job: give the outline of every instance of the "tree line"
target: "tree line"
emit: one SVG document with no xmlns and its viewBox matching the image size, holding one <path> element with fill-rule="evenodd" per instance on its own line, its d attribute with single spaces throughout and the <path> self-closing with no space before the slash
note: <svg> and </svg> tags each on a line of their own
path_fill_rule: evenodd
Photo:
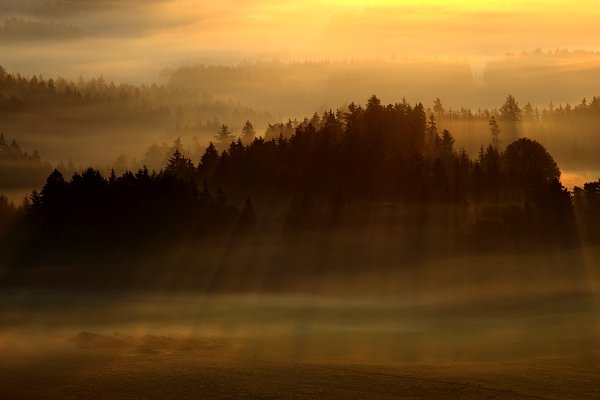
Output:
<svg viewBox="0 0 600 400">
<path fill-rule="evenodd" d="M 293 134 L 269 139 L 257 137 L 250 123 L 245 126 L 246 137 L 234 139 L 227 126 L 222 126 L 199 160 L 194 161 L 176 149 L 163 170 L 151 171 L 144 167 L 135 172 L 125 172 L 119 176 L 113 171 L 106 177 L 92 167 L 67 179 L 57 169 L 51 173 L 41 191 L 34 192 L 19 209 L 0 199 L 4 215 L 17 215 L 21 226 L 15 230 L 37 248 L 59 249 L 70 243 L 80 243 L 83 238 L 96 238 L 85 242 L 107 245 L 162 243 L 189 237 L 245 237 L 249 235 L 332 229 L 360 221 L 360 208 L 366 204 L 396 204 L 418 212 L 414 217 L 415 226 L 443 225 L 456 234 L 453 240 L 468 243 L 470 238 L 478 243 L 493 246 L 518 242 L 573 244 L 583 237 L 592 239 L 600 235 L 593 222 L 600 220 L 600 183 L 590 183 L 572 193 L 561 185 L 559 165 L 539 142 L 525 138 L 518 139 L 503 149 L 490 143 L 474 157 L 455 147 L 453 135 L 447 130 L 438 130 L 435 114 L 428 114 L 422 104 L 411 105 L 405 102 L 385 105 L 374 95 L 363 106 L 350 103 L 347 112 L 329 112 L 299 121 Z"/>
<path fill-rule="evenodd" d="M 569 103 L 556 105 L 551 101 L 546 107 L 533 106 L 530 102 L 526 102 L 523 106 L 520 106 L 514 96 L 509 94 L 500 108 L 479 108 L 475 110 L 468 107 L 452 108 L 445 108 L 439 98 L 436 98 L 430 111 L 439 119 L 452 120 L 483 120 L 488 121 L 493 117 L 496 119 L 508 121 L 541 122 L 546 122 L 559 119 L 570 118 L 600 118 L 600 97 L 594 95 L 590 100 L 583 98 L 580 103 L 573 105 Z"/>
<path fill-rule="evenodd" d="M 245 119 L 252 118 L 261 122 L 271 117 L 265 113 L 260 113 L 248 107 L 229 101 L 217 99 L 206 93 L 168 87 L 154 83 L 138 85 L 122 83 L 117 84 L 102 77 L 73 81 L 61 77 L 53 78 L 45 78 L 40 75 L 24 76 L 19 73 L 9 72 L 0 64 L 0 115 L 10 116 L 19 115 L 26 112 L 43 114 L 47 118 L 49 113 L 59 113 L 64 110 L 81 112 L 86 109 L 94 110 L 94 115 L 109 114 L 112 121 L 117 120 L 126 125 L 134 121 L 150 121 L 158 123 L 175 132 L 206 132 L 220 125 L 219 121 L 231 121 L 242 124 Z"/>
<path fill-rule="evenodd" d="M 20 237 L 26 249 L 36 251 L 23 253 L 36 259 L 56 255 L 65 249 L 72 251 L 103 251 L 109 249 L 136 249 L 140 246 L 155 244 L 166 246 L 185 237 L 194 238 L 234 234 L 242 237 L 255 231 L 256 224 L 252 202 L 248 199 L 238 207 L 232 205 L 224 191 L 219 188 L 213 191 L 206 186 L 199 188 L 194 182 L 176 177 L 172 172 L 180 160 L 180 155 L 176 152 L 166 170 L 158 172 L 143 168 L 134 173 L 129 171 L 119 176 L 113 172 L 106 178 L 97 170 L 89 168 L 66 179 L 57 168 L 49 175 L 41 191 L 33 191 L 20 207 L 16 207 L 0 197 L 0 219 L 4 214 L 4 221 L 13 221 L 13 229 L 8 233 Z"/>
<path fill-rule="evenodd" d="M 539 142 L 525 138 L 518 139 L 503 149 L 493 143 L 481 148 L 477 157 L 470 157 L 463 149 L 456 149 L 453 135 L 447 130 L 439 130 L 434 113 L 428 115 L 422 104 L 411 105 L 405 102 L 384 105 L 373 95 L 364 106 L 350 104 L 347 112 L 326 112 L 321 116 L 316 115 L 299 123 L 291 136 L 280 135 L 273 139 L 255 138 L 249 145 L 240 140 L 234 141 L 220 155 L 213 145 L 209 146 L 195 172 L 198 180 L 223 187 L 232 193 L 238 192 L 292 198 L 287 215 L 295 214 L 290 209 L 311 203 L 310 209 L 340 207 L 340 203 L 365 202 L 389 202 L 425 206 L 452 205 L 453 210 L 463 210 L 459 221 L 473 231 L 493 236 L 503 232 L 507 238 L 517 231 L 524 236 L 548 235 L 569 240 L 575 235 L 571 195 L 560 183 L 560 170 L 552 157 Z M 181 176 L 194 176 L 193 165 L 182 168 Z M 337 214 L 334 209 L 321 212 L 325 217 Z"/>
</svg>

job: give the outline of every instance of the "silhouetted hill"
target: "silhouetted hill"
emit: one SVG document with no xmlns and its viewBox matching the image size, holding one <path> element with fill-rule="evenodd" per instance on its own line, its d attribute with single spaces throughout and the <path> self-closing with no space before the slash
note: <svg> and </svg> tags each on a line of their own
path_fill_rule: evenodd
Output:
<svg viewBox="0 0 600 400">
<path fill-rule="evenodd" d="M 40 193 L 34 192 L 21 208 L 4 205 L 4 263 L 11 266 L 5 282 L 25 282 L 41 274 L 53 284 L 75 284 L 89 274 L 103 276 L 102 285 L 125 285 L 141 273 L 137 266 L 147 266 L 147 285 L 159 278 L 174 258 L 187 273 L 197 268 L 198 279 L 243 267 L 245 272 L 274 268 L 273 282 L 298 276 L 317 276 L 325 271 L 360 268 L 357 259 L 384 265 L 418 264 L 426 259 L 473 252 L 511 252 L 538 251 L 550 247 L 576 249 L 581 240 L 595 240 L 598 236 L 590 222 L 598 219 L 595 182 L 575 191 L 575 209 L 572 195 L 559 181 L 560 171 L 554 159 L 539 142 L 522 137 L 502 149 L 490 143 L 475 158 L 455 148 L 452 133 L 438 130 L 434 115 L 428 115 L 421 104 L 398 103 L 385 105 L 373 95 L 364 107 L 351 104 L 347 113 L 328 112 L 297 123 L 294 133 L 266 140 L 259 137 L 245 143 L 240 139 L 232 140 L 225 125 L 196 163 L 176 150 L 162 171 L 150 171 L 146 168 L 117 176 L 113 171 L 107 178 L 92 167 L 67 179 L 57 170 L 51 173 Z M 47 277 L 49 265 L 56 269 L 54 278 Z"/>
</svg>

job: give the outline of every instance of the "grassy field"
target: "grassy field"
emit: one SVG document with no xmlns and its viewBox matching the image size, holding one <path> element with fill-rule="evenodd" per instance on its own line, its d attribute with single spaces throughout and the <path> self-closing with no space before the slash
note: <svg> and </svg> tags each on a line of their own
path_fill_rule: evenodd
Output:
<svg viewBox="0 0 600 400">
<path fill-rule="evenodd" d="M 176 291 L 172 289 L 136 291 L 13 288 L 0 291 L 0 399 L 322 399 L 600 399 L 600 299 L 597 249 L 584 249 L 577 257 L 550 251 L 538 254 L 476 256 L 442 260 L 412 268 L 333 271 L 316 278 L 300 280 L 285 291 Z M 221 279 L 242 279 L 237 276 L 226 276 Z"/>
<path fill-rule="evenodd" d="M 416 300 L 285 295 L 246 294 L 242 295 L 60 295 L 55 293 L 11 291 L 2 295 L 0 346 L 0 399 L 180 399 L 185 398 L 228 399 L 322 398 L 359 399 L 587 399 L 600 398 L 600 344 L 594 295 L 574 291 L 474 298 Z"/>
</svg>

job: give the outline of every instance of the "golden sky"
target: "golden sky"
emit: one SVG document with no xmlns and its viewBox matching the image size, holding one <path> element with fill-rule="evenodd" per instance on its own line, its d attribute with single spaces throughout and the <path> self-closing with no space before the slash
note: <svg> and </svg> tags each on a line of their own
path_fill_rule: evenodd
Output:
<svg viewBox="0 0 600 400">
<path fill-rule="evenodd" d="M 595 47 L 600 33 L 598 19 L 600 12 L 600 2 L 546 1 L 444 1 L 436 0 L 414 1 L 396 1 L 390 0 L 360 1 L 356 0 L 302 1 L 226 1 L 218 2 L 198 1 L 183 1 L 160 4 L 160 12 L 196 16 L 197 20 L 180 30 L 194 41 L 205 41 L 206 48 L 229 49 L 252 49 L 289 53 L 290 57 L 365 57 L 399 55 L 403 56 L 488 55 L 536 48 L 575 47 Z"/>
<path fill-rule="evenodd" d="M 558 48 L 598 49 L 600 34 L 600 1 L 512 1 L 504 0 L 478 1 L 466 0 L 458 1 L 328 0 L 324 1 L 260 0 L 148 0 L 144 1 L 124 0 L 24 0 L 20 2 L 0 0 L 0 26 L 13 17 L 23 18 L 25 23 L 0 30 L 0 51 L 3 55 L 3 63 L 11 67 L 32 70 L 34 65 L 42 71 L 54 72 L 61 70 L 63 74 L 92 73 L 96 71 L 111 71 L 125 79 L 137 74 L 155 73 L 163 67 L 184 62 L 233 62 L 243 60 L 279 58 L 284 60 L 385 58 L 396 57 L 488 57 L 512 52 L 531 51 L 538 47 L 547 50 Z"/>
</svg>

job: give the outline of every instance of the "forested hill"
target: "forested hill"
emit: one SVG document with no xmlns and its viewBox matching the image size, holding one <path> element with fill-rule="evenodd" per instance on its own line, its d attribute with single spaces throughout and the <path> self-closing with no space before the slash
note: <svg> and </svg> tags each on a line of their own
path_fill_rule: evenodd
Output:
<svg viewBox="0 0 600 400">
<path fill-rule="evenodd" d="M 67 178 L 55 169 L 40 192 L 34 192 L 22 207 L 12 207 L 3 199 L 2 214 L 5 254 L 15 263 L 81 262 L 81 257 L 112 257 L 118 254 L 149 254 L 186 243 L 201 254 L 204 250 L 219 259 L 242 243 L 279 242 L 268 251 L 288 246 L 327 246 L 332 253 L 351 243 L 354 252 L 371 251 L 364 232 L 379 232 L 378 246 L 395 249 L 394 254 L 414 255 L 481 250 L 544 248 L 548 246 L 575 247 L 583 240 L 597 240 L 600 196 L 595 182 L 571 193 L 560 184 L 560 170 L 552 157 L 539 142 L 522 137 L 503 148 L 494 143 L 482 146 L 479 154 L 471 155 L 455 147 L 451 132 L 438 130 L 434 115 L 428 115 L 421 104 L 411 105 L 405 102 L 384 105 L 373 95 L 364 107 L 351 104 L 346 113 L 329 112 L 300 122 L 293 134 L 265 140 L 248 128 L 246 137 L 226 143 L 231 137 L 224 126 L 199 160 L 191 160 L 176 150 L 165 169 L 158 171 L 141 170 L 106 176 L 91 168 Z M 261 246 L 248 255 L 255 263 L 270 257 Z M 228 250 L 217 257 L 214 252 L 224 248 Z"/>
<path fill-rule="evenodd" d="M 134 85 L 109 81 L 101 77 L 74 81 L 58 77 L 26 76 L 5 70 L 0 64 L 0 118 L 2 122 L 1 130 L 8 135 L 33 144 L 50 160 L 72 160 L 77 164 L 108 165 L 125 152 L 129 158 L 139 157 L 140 152 L 150 144 L 168 138 L 182 136 L 189 140 L 196 136 L 204 142 L 223 122 L 237 129 L 248 119 L 264 127 L 273 118 L 270 114 L 257 111 L 248 106 L 227 99 L 214 97 L 210 94 L 200 90 L 171 89 L 159 84 Z"/>
</svg>

